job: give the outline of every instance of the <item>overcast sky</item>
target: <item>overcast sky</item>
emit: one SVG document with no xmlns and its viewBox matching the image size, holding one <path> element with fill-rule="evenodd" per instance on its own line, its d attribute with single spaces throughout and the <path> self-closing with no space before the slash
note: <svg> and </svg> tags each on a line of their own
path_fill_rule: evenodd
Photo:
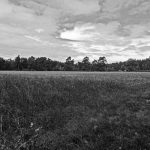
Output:
<svg viewBox="0 0 150 150">
<path fill-rule="evenodd" d="M 58 60 L 65 60 L 67 56 L 71 56 L 76 60 L 81 60 L 84 56 L 88 56 L 92 59 L 96 59 L 101 56 L 106 56 L 108 62 L 124 61 L 130 58 L 142 59 L 150 56 L 150 0 L 0 0 L 0 57 L 12 58 L 18 54 L 27 57 L 32 55 L 36 57 L 43 56 Z"/>
</svg>

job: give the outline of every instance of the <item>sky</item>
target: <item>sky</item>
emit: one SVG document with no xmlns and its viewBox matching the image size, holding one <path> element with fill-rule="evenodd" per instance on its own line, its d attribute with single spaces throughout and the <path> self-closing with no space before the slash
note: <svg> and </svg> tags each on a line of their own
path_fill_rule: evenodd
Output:
<svg viewBox="0 0 150 150">
<path fill-rule="evenodd" d="M 104 55 L 110 63 L 112 62 L 125 61 L 130 58 L 137 59 L 142 59 L 150 57 L 150 0 L 0 0 L 0 57 L 8 58 L 12 58 L 19 54 L 23 57 L 33 56 L 38 57 L 44 56 L 56 60 L 64 61 L 69 56 L 78 61 L 82 60 L 86 56 L 90 57 L 91 61 Z"/>
</svg>

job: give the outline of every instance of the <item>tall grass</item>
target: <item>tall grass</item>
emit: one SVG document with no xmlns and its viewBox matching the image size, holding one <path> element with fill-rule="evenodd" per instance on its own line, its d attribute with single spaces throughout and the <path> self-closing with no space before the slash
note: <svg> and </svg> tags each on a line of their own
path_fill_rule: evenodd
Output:
<svg viewBox="0 0 150 150">
<path fill-rule="evenodd" d="M 91 77 L 73 76 L 68 77 L 62 76 L 57 76 L 57 78 L 53 76 L 47 77 L 36 76 L 4 75 L 0 75 L 0 112 L 1 120 L 0 149 L 9 150 L 31 149 L 34 150 L 115 150 L 119 149 L 128 150 L 139 150 L 150 149 L 150 102 L 149 104 L 150 96 L 150 84 L 149 80 L 140 74 L 140 78 L 136 76 L 120 78 L 119 76 L 123 77 L 123 75 L 118 75 L 118 77 L 106 76 Z"/>
</svg>

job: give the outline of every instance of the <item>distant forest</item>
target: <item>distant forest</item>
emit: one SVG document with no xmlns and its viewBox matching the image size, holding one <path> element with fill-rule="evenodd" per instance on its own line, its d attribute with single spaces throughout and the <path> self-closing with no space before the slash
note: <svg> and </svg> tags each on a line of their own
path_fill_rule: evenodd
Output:
<svg viewBox="0 0 150 150">
<path fill-rule="evenodd" d="M 90 62 L 90 58 L 86 56 L 86 58 L 85 56 L 81 62 L 79 62 L 75 63 L 74 59 L 73 59 L 70 57 L 67 58 L 65 62 L 56 61 L 45 57 L 40 57 L 36 58 L 32 56 L 28 58 L 20 57 L 20 55 L 19 55 L 14 59 L 5 59 L 0 57 L 0 70 L 7 70 L 26 71 L 150 71 L 150 57 L 142 60 L 130 59 L 126 61 L 122 62 L 111 63 L 107 63 L 107 61 L 106 57 L 99 57 L 99 59 L 94 61 Z"/>
</svg>

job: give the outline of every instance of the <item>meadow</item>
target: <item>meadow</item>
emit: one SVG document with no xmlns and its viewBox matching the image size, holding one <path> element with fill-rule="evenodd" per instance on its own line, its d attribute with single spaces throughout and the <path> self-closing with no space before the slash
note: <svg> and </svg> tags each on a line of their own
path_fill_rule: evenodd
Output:
<svg viewBox="0 0 150 150">
<path fill-rule="evenodd" d="M 24 72 L 6 71 L 4 72 L 0 72 L 0 149 L 3 150 L 149 150 L 150 148 L 150 73 L 138 72 L 133 73 L 127 72 Z"/>
</svg>

